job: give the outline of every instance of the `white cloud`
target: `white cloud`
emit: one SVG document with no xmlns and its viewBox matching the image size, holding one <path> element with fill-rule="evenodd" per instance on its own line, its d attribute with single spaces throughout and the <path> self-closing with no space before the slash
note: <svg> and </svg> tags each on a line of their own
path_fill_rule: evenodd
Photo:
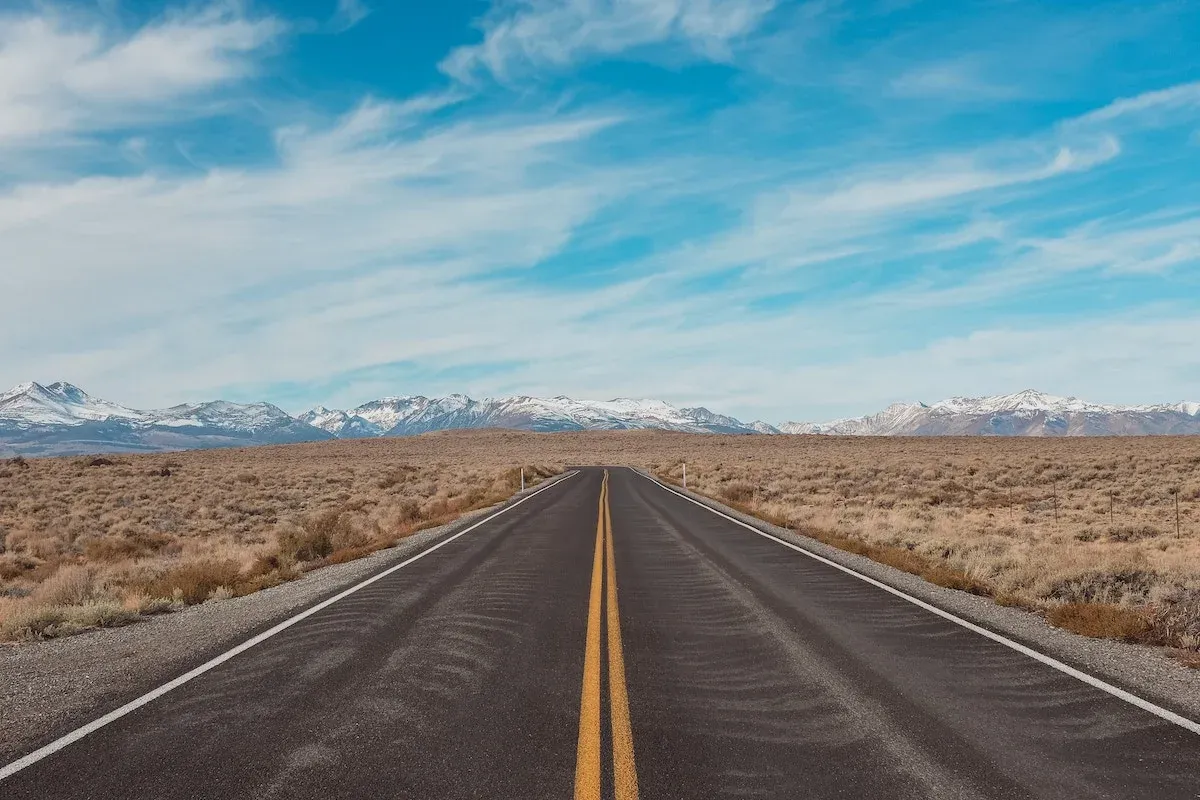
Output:
<svg viewBox="0 0 1200 800">
<path fill-rule="evenodd" d="M 1022 92 L 1015 87 L 984 78 L 982 67 L 975 59 L 962 58 L 955 60 L 930 63 L 906 70 L 890 80 L 889 89 L 897 97 L 991 103 L 999 100 L 1008 100 L 1020 97 Z"/>
<path fill-rule="evenodd" d="M 772 271 L 792 270 L 877 251 L 890 253 L 945 249 L 946 240 L 906 237 L 897 245 L 895 234 L 914 221 L 947 219 L 948 205 L 959 212 L 987 214 L 991 205 L 1003 202 L 1003 191 L 1022 189 L 1073 173 L 1083 172 L 1116 158 L 1122 146 L 1115 137 L 1100 135 L 1060 141 L 1032 141 L 991 146 L 972 153 L 927 157 L 915 163 L 864 164 L 843 175 L 823 175 L 759 194 L 748 204 L 742 224 L 703 243 L 686 246 L 674 259 L 690 270 L 750 266 Z"/>
<path fill-rule="evenodd" d="M 62 183 L 23 184 L 0 194 L 0 233 L 6 255 L 0 286 L 8 310 L 0 318 L 0 350 L 13 355 L 1 367 L 13 381 L 56 364 L 83 383 L 98 376 L 141 374 L 148 395 L 163 402 L 173 382 L 178 392 L 266 376 L 303 381 L 317 373 L 437 353 L 437 327 L 475 341 L 497 297 L 470 283 L 490 271 L 533 265 L 561 249 L 576 226 L 628 189 L 629 173 L 561 164 L 570 150 L 619 120 L 609 117 L 506 118 L 416 129 L 415 110 L 438 102 L 402 104 L 366 103 L 325 129 L 281 131 L 277 165 L 249 170 L 218 169 L 194 178 L 147 174 L 135 177 L 94 177 Z M 365 294 L 342 300 L 342 285 L 365 288 Z M 439 326 L 431 309 L 454 310 Z M 101 352 L 86 351 L 80 342 L 102 342 Z M 322 308 L 340 308 L 341 320 L 322 314 Z"/>
<path fill-rule="evenodd" d="M 334 33 L 342 33 L 356 26 L 371 13 L 371 8 L 362 0 L 338 0 L 336 9 L 328 24 L 329 30 Z"/>
<path fill-rule="evenodd" d="M 677 41 L 705 59 L 722 61 L 730 59 L 730 43 L 754 30 L 775 5 L 774 0 L 499 0 L 482 22 L 483 42 L 455 49 L 441 64 L 442 71 L 467 84 L 475 81 L 480 73 L 488 73 L 500 81 L 509 81 L 529 71 L 548 67 L 562 68 L 593 57 L 615 55 L 639 47 Z"/>
<path fill-rule="evenodd" d="M 94 23 L 85 24 L 56 14 L 28 15 L 0 14 L 0 146 L 18 144 L 46 145 L 46 138 L 117 128 L 134 122 L 167 116 L 166 105 L 242 78 L 254 69 L 252 57 L 281 34 L 285 26 L 274 18 L 249 19 L 221 6 L 190 14 L 167 17 L 131 33 L 105 29 Z"/>
<path fill-rule="evenodd" d="M 1184 111 L 1194 116 L 1195 112 L 1200 112 L 1200 81 L 1147 92 L 1127 98 L 1119 99 L 1101 108 L 1086 114 L 1071 122 L 1077 125 L 1092 125 L 1113 122 L 1131 117 L 1139 117 L 1144 120 L 1156 118 L 1163 119 L 1169 118 L 1173 112 Z"/>
</svg>

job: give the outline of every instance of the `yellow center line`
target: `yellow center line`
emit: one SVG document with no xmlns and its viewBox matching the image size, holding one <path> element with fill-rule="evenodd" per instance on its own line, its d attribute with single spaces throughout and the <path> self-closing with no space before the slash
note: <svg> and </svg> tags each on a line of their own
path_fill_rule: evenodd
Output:
<svg viewBox="0 0 1200 800">
<path fill-rule="evenodd" d="M 589 604 L 577 752 L 574 800 L 601 800 L 601 773 L 600 760 L 601 738 L 600 665 L 602 584 L 603 576 L 604 505 L 606 500 L 608 477 L 606 472 L 601 488 Z"/>
<path fill-rule="evenodd" d="M 614 793 L 616 800 L 637 800 L 639 796 L 622 645 L 618 604 L 613 537 L 606 475 L 605 487 L 602 491 L 607 550 L 607 613 L 610 703 L 610 711 L 613 749 Z"/>
</svg>

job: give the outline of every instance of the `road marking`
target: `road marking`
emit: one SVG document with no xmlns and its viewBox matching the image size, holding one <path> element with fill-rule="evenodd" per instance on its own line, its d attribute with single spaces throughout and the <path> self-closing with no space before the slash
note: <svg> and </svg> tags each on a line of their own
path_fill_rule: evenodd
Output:
<svg viewBox="0 0 1200 800">
<path fill-rule="evenodd" d="M 0 781 L 13 775 L 189 682 L 339 601 L 409 565 L 520 505 L 544 491 L 574 476 L 578 472 L 570 472 L 433 546 L 280 623 L 188 672 L 13 762 L 0 768 Z"/>
<path fill-rule="evenodd" d="M 621 636 L 612 524 L 606 474 L 606 484 L 603 495 L 603 513 L 605 528 L 607 567 L 607 612 L 610 706 L 610 712 L 613 748 L 614 792 L 615 800 L 638 800 L 639 794 Z"/>
<path fill-rule="evenodd" d="M 1068 675 L 1193 733 L 1200 734 L 1200 723 L 1189 719 L 1011 639 L 964 619 L 862 573 L 757 528 L 696 500 L 644 473 L 637 471 L 640 475 L 661 488 L 759 535 L 874 586 L 958 625 L 1021 653 L 1058 671 Z"/>
<path fill-rule="evenodd" d="M 579 725 L 574 800 L 601 800 L 601 703 L 600 698 L 601 668 L 600 664 L 602 584 L 603 577 L 604 507 L 607 490 L 608 475 L 606 471 L 601 485 L 589 601 Z"/>
</svg>

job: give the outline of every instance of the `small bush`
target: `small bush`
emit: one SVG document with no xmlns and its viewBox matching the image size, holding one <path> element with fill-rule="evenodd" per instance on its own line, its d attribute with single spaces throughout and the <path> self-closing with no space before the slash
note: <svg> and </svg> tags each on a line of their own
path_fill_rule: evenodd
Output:
<svg viewBox="0 0 1200 800">
<path fill-rule="evenodd" d="M 734 503 L 746 503 L 754 498 L 756 491 L 754 486 L 750 484 L 742 482 L 736 482 L 726 485 L 720 489 L 720 493 L 723 498 Z"/>
<path fill-rule="evenodd" d="M 184 564 L 169 570 L 150 582 L 146 587 L 145 594 L 155 598 L 172 598 L 187 604 L 199 603 L 208 599 L 217 588 L 233 586 L 238 582 L 240 571 L 238 563 L 231 560 L 207 560 Z"/>
<path fill-rule="evenodd" d="M 1151 629 L 1151 623 L 1146 614 L 1134 609 L 1107 603 L 1082 603 L 1076 602 L 1054 607 L 1047 612 L 1047 620 L 1053 625 L 1085 636 L 1126 641 L 1142 641 Z"/>
<path fill-rule="evenodd" d="M 1187 590 L 1178 590 L 1164 600 L 1155 610 L 1152 620 L 1156 640 L 1171 646 L 1200 651 L 1200 589 Z"/>
<path fill-rule="evenodd" d="M 82 543 L 85 556 L 90 560 L 112 562 L 147 556 L 160 551 L 172 542 L 172 537 L 167 534 L 129 525 L 125 525 L 115 529 L 108 535 L 90 538 Z"/>
<path fill-rule="evenodd" d="M 1163 535 L 1159 529 L 1149 524 L 1141 525 L 1124 525 L 1109 527 L 1108 536 L 1111 540 L 1121 542 L 1135 542 Z"/>
<path fill-rule="evenodd" d="M 281 526 L 277 536 L 280 554 L 297 562 L 315 561 L 327 557 L 340 546 L 352 546 L 351 540 L 355 538 L 351 516 L 338 510 L 332 510 L 310 515 L 293 524 Z"/>
<path fill-rule="evenodd" d="M 97 590 L 92 572 L 82 566 L 66 565 L 61 567 L 40 584 L 31 596 L 31 603 L 41 606 L 68 606 L 81 605 L 96 598 Z"/>
<path fill-rule="evenodd" d="M 6 619 L 0 627 L 0 638 L 12 640 L 53 638 L 75 634 L 91 628 L 104 627 L 114 627 L 127 624 L 137 619 L 137 613 L 125 609 L 121 604 L 110 601 L 96 601 L 72 606 L 30 606 L 20 609 Z"/>
<path fill-rule="evenodd" d="M 1074 603 L 1117 604 L 1123 602 L 1146 603 L 1150 590 L 1160 580 L 1154 572 L 1136 569 L 1113 570 L 1091 570 L 1055 581 L 1050 588 L 1046 598 Z"/>
</svg>

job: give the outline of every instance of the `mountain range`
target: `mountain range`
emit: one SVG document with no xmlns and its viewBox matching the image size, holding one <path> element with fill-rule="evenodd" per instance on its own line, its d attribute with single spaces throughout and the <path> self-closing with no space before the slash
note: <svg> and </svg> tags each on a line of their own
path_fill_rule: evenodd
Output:
<svg viewBox="0 0 1200 800">
<path fill-rule="evenodd" d="M 332 410 L 321 406 L 296 417 L 269 403 L 238 404 L 221 401 L 181 405 L 161 410 L 141 411 L 96 398 L 66 382 L 49 384 L 25 383 L 0 395 L 0 455 L 58 455 L 111 452 L 140 452 L 304 442 L 346 438 L 413 435 L 438 430 L 473 428 L 509 428 L 537 431 L 656 429 L 695 433 L 779 433 L 767 423 L 747 423 L 700 408 L 678 408 L 657 400 L 580 401 L 562 397 L 549 398 L 517 397 L 477 400 L 458 394 L 440 398 L 418 396 L 382 398 L 350 410 Z"/>
<path fill-rule="evenodd" d="M 778 433 L 775 428 L 762 422 L 744 423 L 732 417 L 716 414 L 704 408 L 677 408 L 663 401 L 624 399 L 605 401 L 582 401 L 565 397 L 541 398 L 525 396 L 477 400 L 458 393 L 441 399 L 421 396 L 383 398 L 347 411 L 319 407 L 299 416 L 300 420 L 340 438 L 371 436 L 405 436 L 438 430 L 472 428 L 508 428 L 547 432 L 594 430 L 658 429 L 697 433 Z"/>
<path fill-rule="evenodd" d="M 93 397 L 70 383 L 59 382 L 48 385 L 26 383 L 0 394 L 0 454 L 54 455 L 111 452 L 143 452 L 301 442 L 335 438 L 267 403 L 237 404 L 221 401 L 180 405 L 156 411 L 139 411 Z"/>
<path fill-rule="evenodd" d="M 896 403 L 876 414 L 821 423 L 785 423 L 778 428 L 782 433 L 870 436 L 927 436 L 950 435 L 1041 436 L 1164 435 L 1200 434 L 1200 402 L 1187 402 L 1175 404 L 1122 406 L 1091 403 L 1072 397 L 1060 397 L 1026 389 L 1016 394 L 973 398 L 955 397 L 929 405 L 922 403 Z"/>
<path fill-rule="evenodd" d="M 55 455 L 110 452 L 142 452 L 410 435 L 448 429 L 505 428 L 547 432 L 565 431 L 653 429 L 694 433 L 889 436 L 970 435 L 1039 436 L 1200 434 L 1200 403 L 1130 406 L 1104 405 L 1027 390 L 1016 394 L 975 398 L 956 397 L 933 404 L 897 403 L 874 415 L 821 423 L 789 422 L 776 427 L 760 421 L 748 423 L 698 407 L 681 409 L 659 400 L 582 401 L 565 397 L 541 398 L 523 396 L 476 400 L 459 393 L 438 399 L 421 396 L 387 397 L 347 410 L 317 407 L 296 417 L 269 403 L 238 404 L 222 401 L 178 405 L 165 410 L 140 411 L 94 397 L 67 382 L 49 384 L 27 383 L 0 394 L 0 455 Z"/>
</svg>

